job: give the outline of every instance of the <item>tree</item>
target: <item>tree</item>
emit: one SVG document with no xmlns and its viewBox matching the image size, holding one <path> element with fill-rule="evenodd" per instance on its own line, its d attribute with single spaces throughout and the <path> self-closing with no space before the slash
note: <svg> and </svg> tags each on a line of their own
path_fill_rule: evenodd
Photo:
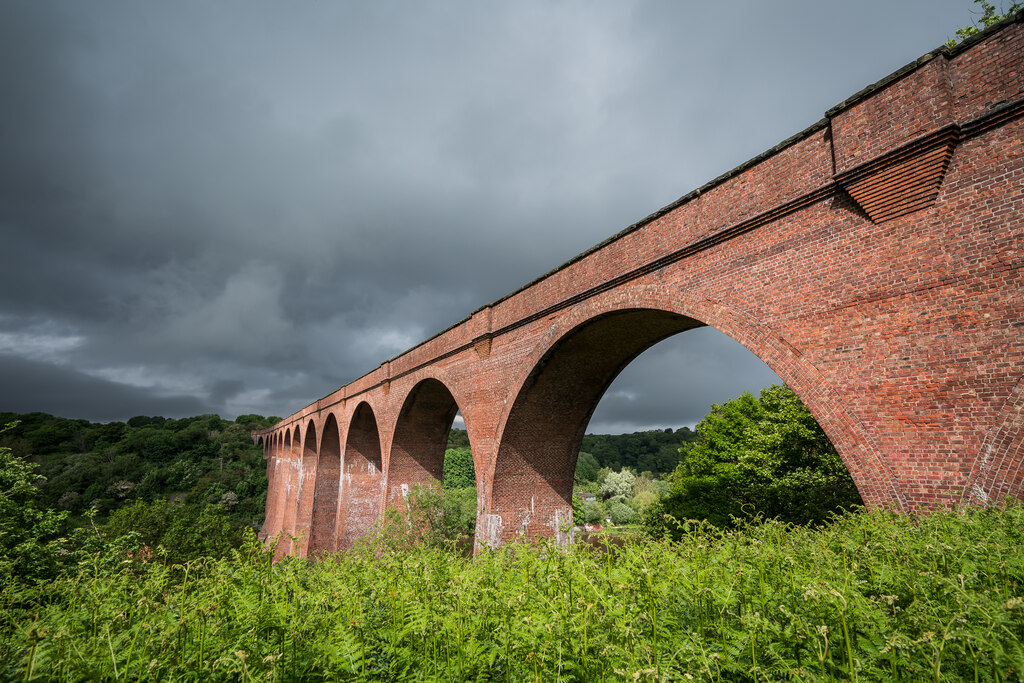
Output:
<svg viewBox="0 0 1024 683">
<path fill-rule="evenodd" d="M 738 463 L 742 454 L 747 434 L 762 416 L 761 406 L 757 399 L 748 392 L 743 392 L 740 396 L 721 405 L 713 404 L 709 413 L 697 426 L 698 440 L 694 443 L 685 445 L 679 449 L 687 473 L 698 476 L 710 475 L 720 463 Z"/>
<path fill-rule="evenodd" d="M 262 447 L 252 444 L 250 429 L 278 419 L 249 415 L 231 423 L 213 414 L 172 420 L 142 416 L 131 419 L 132 427 L 125 423 L 93 424 L 83 420 L 69 420 L 40 413 L 0 416 L 0 421 L 21 420 L 16 427 L 2 435 L 2 443 L 23 460 L 38 463 L 37 507 L 68 510 L 70 526 L 88 523 L 81 516 L 89 510 L 96 510 L 102 523 L 104 517 L 137 500 L 150 501 L 170 495 L 191 505 L 228 503 L 228 516 L 234 526 L 258 528 L 263 519 L 267 479 Z M 231 505 L 232 495 L 237 496 L 237 505 Z"/>
<path fill-rule="evenodd" d="M 238 547 L 242 541 L 242 531 L 231 525 L 225 509 L 217 505 L 189 505 L 159 499 L 152 502 L 136 501 L 131 505 L 118 509 L 102 529 L 102 533 L 111 541 L 134 533 L 139 546 L 147 546 L 152 552 L 159 546 L 163 546 L 170 562 L 183 562 L 203 556 L 221 557 L 227 554 L 230 549 Z"/>
<path fill-rule="evenodd" d="M 599 501 L 585 501 L 583 505 L 584 517 L 584 522 L 591 524 L 604 522 L 605 517 L 605 512 L 604 507 Z"/>
<path fill-rule="evenodd" d="M 954 47 L 957 43 L 966 39 L 1013 15 L 1024 8 L 1024 3 L 1013 2 L 1007 11 L 999 11 L 989 0 L 973 0 L 973 2 L 981 7 L 982 13 L 978 21 L 956 30 L 957 39 L 951 39 L 946 42 L 948 47 Z"/>
<path fill-rule="evenodd" d="M 613 524 L 618 525 L 623 525 L 632 523 L 636 518 L 636 512 L 630 507 L 624 503 L 616 502 L 611 505 L 610 514 Z"/>
<path fill-rule="evenodd" d="M 474 462 L 470 448 L 465 447 L 447 449 L 445 455 L 443 464 L 442 485 L 444 489 L 470 488 L 476 486 Z"/>
<path fill-rule="evenodd" d="M 574 479 L 577 484 L 596 481 L 600 467 L 598 462 L 594 456 L 584 451 L 580 451 L 577 458 Z"/>
<path fill-rule="evenodd" d="M 636 479 L 635 475 L 627 469 L 624 469 L 617 473 L 613 472 L 607 475 L 601 485 L 600 489 L 600 493 L 603 498 L 621 501 L 630 496 Z"/>
<path fill-rule="evenodd" d="M 579 526 L 585 522 L 585 516 L 583 500 L 580 496 L 574 495 L 571 497 L 573 514 L 573 521 L 574 525 Z"/>
<path fill-rule="evenodd" d="M 67 513 L 38 507 L 39 490 L 36 485 L 39 477 L 35 472 L 36 466 L 14 455 L 9 447 L 0 447 L 0 582 L 15 578 L 31 582 L 44 582 L 56 574 L 63 549 L 63 534 Z M 2 432 L 13 427 L 15 423 L 9 423 Z"/>
<path fill-rule="evenodd" d="M 832 514 L 861 504 L 861 499 L 848 472 L 828 438 L 809 411 L 788 387 L 777 385 L 763 390 L 758 398 L 746 393 L 721 405 L 715 405 L 697 427 L 698 441 L 680 449 L 685 459 L 673 475 L 672 491 L 659 502 L 649 506 L 645 518 L 649 528 L 656 536 L 673 529 L 664 517 L 706 520 L 719 527 L 731 526 L 734 520 L 760 515 L 799 524 L 821 524 Z"/>
</svg>

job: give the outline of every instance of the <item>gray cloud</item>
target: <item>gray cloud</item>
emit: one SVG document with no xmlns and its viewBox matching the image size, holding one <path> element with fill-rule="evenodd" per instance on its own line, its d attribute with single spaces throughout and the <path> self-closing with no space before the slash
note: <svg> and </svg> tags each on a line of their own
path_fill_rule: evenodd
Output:
<svg viewBox="0 0 1024 683">
<path fill-rule="evenodd" d="M 762 362 L 738 343 L 713 328 L 704 327 L 688 331 L 665 340 L 641 355 L 619 375 L 602 398 L 588 428 L 590 433 L 617 433 L 685 426 L 693 427 L 708 411 L 713 403 L 722 403 L 746 390 L 756 395 L 765 386 L 780 382 L 779 378 Z"/>
<path fill-rule="evenodd" d="M 17 388 L 18 394 L 16 404 L 4 403 L 4 408 L 13 407 L 18 412 L 46 412 L 66 417 L 99 421 L 122 420 L 134 415 L 198 415 L 214 412 L 210 405 L 195 396 L 181 395 L 164 395 L 141 388 L 93 377 L 66 367 L 30 360 L 21 357 L 3 354 L 0 358 L 0 376 L 4 386 Z"/>
<path fill-rule="evenodd" d="M 294 6 L 255 2 L 144 4 L 98 0 L 86 3 L 6 3 L 0 6 L 0 259 L 1 409 L 40 410 L 109 419 L 148 412 L 290 413 L 806 126 L 830 106 L 944 41 L 970 17 L 964 0 L 830 4 L 737 2 L 727 8 L 663 2 L 612 3 L 346 3 Z M 684 334 L 642 355 L 610 389 L 591 426 L 615 429 L 692 423 L 713 402 L 772 381 L 772 374 L 734 343 L 710 332 Z"/>
</svg>

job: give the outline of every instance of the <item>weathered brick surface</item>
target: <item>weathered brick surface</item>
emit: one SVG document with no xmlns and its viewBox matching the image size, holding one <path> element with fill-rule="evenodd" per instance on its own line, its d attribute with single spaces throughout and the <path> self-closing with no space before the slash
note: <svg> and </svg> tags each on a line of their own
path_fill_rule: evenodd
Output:
<svg viewBox="0 0 1024 683">
<path fill-rule="evenodd" d="M 318 455 L 310 534 L 309 554 L 334 551 L 336 546 L 335 537 L 341 480 L 341 457 L 340 434 L 337 421 L 333 414 L 329 414 L 324 423 Z"/>
<path fill-rule="evenodd" d="M 443 461 L 449 430 L 458 409 L 454 398 L 443 384 L 433 379 L 427 379 L 413 387 L 400 411 L 391 446 L 387 474 L 387 484 L 388 504 L 402 505 L 406 494 L 415 486 L 424 486 L 439 483 L 442 476 Z"/>
<path fill-rule="evenodd" d="M 831 119 L 831 125 L 836 173 L 843 173 L 865 162 L 892 151 L 919 137 L 953 124 L 953 96 L 948 76 L 947 59 L 940 54 L 869 97 L 838 113 Z"/>
<path fill-rule="evenodd" d="M 348 432 L 342 471 L 342 493 L 337 530 L 337 547 L 331 549 L 343 549 L 349 547 L 352 542 L 372 528 L 381 510 L 383 483 L 383 468 L 381 458 L 381 441 L 374 412 L 368 403 L 364 402 L 359 405 L 352 418 Z"/>
<path fill-rule="evenodd" d="M 832 439 L 868 505 L 910 511 L 1024 496 L 1024 146 L 1024 23 L 1004 24 L 954 51 L 937 51 L 829 111 L 825 120 L 403 354 L 253 437 L 265 442 L 270 482 L 264 533 L 271 538 L 282 529 L 307 540 L 281 551 L 302 554 L 347 547 L 401 497 L 403 488 L 440 478 L 446 434 L 456 410 L 461 410 L 471 442 L 478 483 L 478 541 L 498 544 L 518 535 L 558 535 L 568 519 L 575 455 L 590 416 L 609 383 L 634 356 L 667 336 L 708 324 L 733 337 L 762 359 L 799 395 Z M 878 214 L 874 222 L 843 188 L 854 177 L 872 192 L 894 193 L 891 205 L 912 207 L 905 215 Z M 918 163 L 920 141 L 951 134 L 949 165 Z M 900 196 L 927 185 L 930 196 L 911 206 Z"/>
</svg>

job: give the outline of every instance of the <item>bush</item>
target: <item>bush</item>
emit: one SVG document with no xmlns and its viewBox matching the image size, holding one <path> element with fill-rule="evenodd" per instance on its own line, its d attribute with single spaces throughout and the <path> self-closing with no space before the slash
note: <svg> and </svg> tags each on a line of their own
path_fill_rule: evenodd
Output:
<svg viewBox="0 0 1024 683">
<path fill-rule="evenodd" d="M 633 486 L 636 480 L 635 474 L 626 469 L 617 473 L 613 472 L 608 474 L 600 485 L 600 493 L 603 498 L 610 499 L 622 500 L 631 495 Z"/>
<path fill-rule="evenodd" d="M 67 512 L 41 509 L 37 502 L 39 491 L 35 484 L 39 478 L 35 473 L 36 466 L 14 455 L 10 448 L 0 447 L 0 583 L 12 577 L 30 582 L 44 582 L 56 575 L 63 552 L 63 535 Z"/>
<path fill-rule="evenodd" d="M 633 508 L 640 515 L 652 505 L 658 502 L 660 498 L 655 489 L 648 489 L 635 494 L 633 498 L 628 501 L 629 506 Z"/>
<path fill-rule="evenodd" d="M 610 514 L 613 524 L 620 525 L 630 524 L 634 522 L 636 518 L 636 512 L 624 503 L 613 503 L 610 510 Z"/>
<path fill-rule="evenodd" d="M 821 427 L 795 394 L 785 386 L 777 385 L 763 390 L 758 398 L 748 394 L 714 407 L 697 427 L 698 441 L 680 449 L 686 460 L 674 472 L 671 493 L 645 511 L 645 526 L 652 535 L 676 534 L 676 526 L 666 515 L 676 520 L 705 520 L 721 528 L 733 526 L 736 520 L 752 519 L 757 516 L 798 524 L 815 525 L 823 523 L 834 513 L 850 510 L 862 502 L 850 475 Z"/>
<path fill-rule="evenodd" d="M 596 501 L 586 501 L 583 506 L 584 512 L 584 521 L 590 524 L 603 523 L 606 515 L 603 505 Z"/>
<path fill-rule="evenodd" d="M 446 489 L 475 488 L 476 484 L 474 464 L 471 449 L 467 447 L 451 448 L 446 450 L 443 462 L 442 487 Z"/>
<path fill-rule="evenodd" d="M 579 496 L 574 493 L 572 496 L 573 522 L 576 526 L 582 525 L 585 521 L 584 508 L 584 503 L 580 496 Z"/>
<path fill-rule="evenodd" d="M 188 505 L 158 499 L 152 502 L 137 501 L 114 512 L 108 522 L 102 529 L 102 533 L 111 541 L 133 534 L 137 536 L 139 546 L 148 546 L 152 551 L 161 545 L 166 550 L 168 559 L 173 562 L 183 562 L 202 557 L 223 557 L 242 543 L 242 531 L 232 526 L 225 509 L 217 505 Z"/>
<path fill-rule="evenodd" d="M 383 531 L 400 545 L 422 542 L 428 545 L 444 545 L 465 537 L 472 537 L 475 531 L 477 504 L 476 488 L 467 488 L 443 490 L 434 485 L 412 486 L 404 499 L 404 506 L 395 506 L 391 509 L 390 516 L 385 522 Z"/>
</svg>

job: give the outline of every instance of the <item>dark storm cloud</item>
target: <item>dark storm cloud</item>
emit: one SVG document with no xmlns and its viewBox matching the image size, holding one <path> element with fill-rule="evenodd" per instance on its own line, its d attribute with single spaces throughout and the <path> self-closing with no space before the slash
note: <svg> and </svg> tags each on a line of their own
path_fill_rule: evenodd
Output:
<svg viewBox="0 0 1024 683">
<path fill-rule="evenodd" d="M 592 433 L 620 433 L 651 429 L 687 426 L 692 427 L 705 416 L 713 403 L 722 403 L 746 390 L 756 395 L 765 386 L 780 382 L 779 378 L 763 363 L 738 343 L 712 328 L 704 327 L 682 333 L 660 343 L 640 356 L 623 371 L 603 397 L 587 430 Z"/>
<path fill-rule="evenodd" d="M 811 123 L 828 107 L 933 47 L 969 18 L 963 0 L 918 0 L 906 3 L 734 3 L 727 9 L 683 3 L 337 3 L 293 6 L 247 2 L 146 4 L 123 2 L 4 3 L 0 8 L 0 352 L 7 354 L 0 409 L 46 411 L 121 417 L 156 410 L 130 409 L 132 399 L 171 416 L 206 410 L 287 414 L 345 383 Z M 594 421 L 612 427 L 691 424 L 710 403 L 773 380 L 770 373 L 725 338 L 688 333 L 647 353 L 611 387 Z M 71 397 L 90 382 L 93 396 L 76 412 Z"/>
<path fill-rule="evenodd" d="M 17 412 L 45 412 L 66 417 L 96 421 L 123 420 L 134 415 L 199 415 L 213 412 L 211 407 L 194 396 L 159 396 L 148 390 L 92 377 L 71 369 L 10 355 L 0 354 L 0 385 L 18 389 Z"/>
</svg>

